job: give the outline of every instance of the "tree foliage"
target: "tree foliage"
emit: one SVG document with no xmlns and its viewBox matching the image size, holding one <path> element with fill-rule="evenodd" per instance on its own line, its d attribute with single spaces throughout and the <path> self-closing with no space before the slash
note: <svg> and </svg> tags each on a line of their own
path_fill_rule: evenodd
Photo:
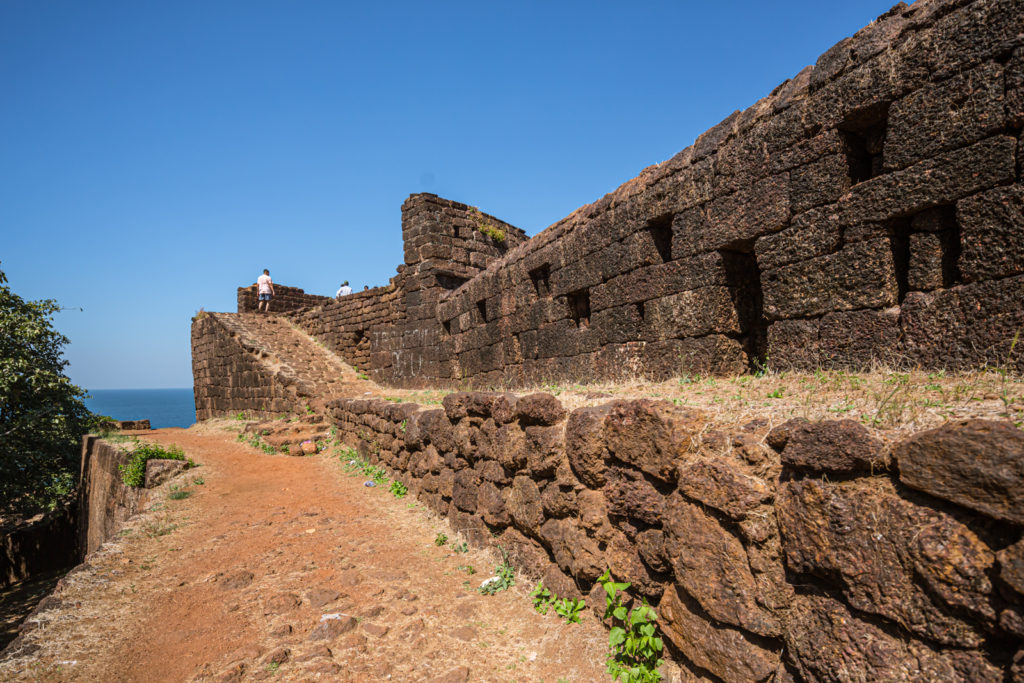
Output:
<svg viewBox="0 0 1024 683">
<path fill-rule="evenodd" d="M 52 315 L 61 308 L 54 300 L 27 301 L 12 291 L 0 269 L 0 511 L 26 512 L 53 507 L 58 499 L 73 489 L 78 471 L 78 451 L 82 436 L 95 426 L 95 419 L 82 402 L 86 392 L 71 382 L 64 372 L 67 362 L 63 357 L 63 349 L 69 340 L 52 328 Z"/>
</svg>

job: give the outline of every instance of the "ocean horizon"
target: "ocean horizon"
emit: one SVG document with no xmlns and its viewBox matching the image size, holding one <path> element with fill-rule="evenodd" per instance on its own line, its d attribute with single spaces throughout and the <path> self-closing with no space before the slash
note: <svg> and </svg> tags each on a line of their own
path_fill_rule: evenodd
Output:
<svg viewBox="0 0 1024 683">
<path fill-rule="evenodd" d="M 152 428 L 179 427 L 188 427 L 195 423 L 195 409 L 193 389 L 190 387 L 166 389 L 112 389 L 90 390 L 84 402 L 90 411 L 119 420 L 128 420 L 149 419 Z"/>
</svg>

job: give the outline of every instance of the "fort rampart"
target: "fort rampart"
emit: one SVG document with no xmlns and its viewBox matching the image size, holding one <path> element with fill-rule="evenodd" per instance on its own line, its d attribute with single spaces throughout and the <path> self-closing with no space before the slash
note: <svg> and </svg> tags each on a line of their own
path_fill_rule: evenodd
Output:
<svg viewBox="0 0 1024 683">
<path fill-rule="evenodd" d="M 1021 130 L 1024 120 L 1024 10 L 1011 0 L 920 1 L 911 6 L 899 5 L 743 112 L 735 112 L 674 158 L 648 169 L 599 201 L 580 209 L 527 241 L 522 232 L 465 204 L 414 194 L 401 209 L 405 262 L 391 284 L 339 303 L 280 286 L 276 310 L 290 312 L 298 323 L 385 385 L 412 387 L 459 385 L 518 387 L 549 381 L 590 381 L 635 376 L 659 379 L 683 373 L 732 373 L 767 365 L 775 368 L 860 367 L 876 361 L 948 368 L 977 367 L 986 363 L 1024 367 L 1024 354 L 1010 348 L 1024 317 L 1024 186 L 1021 182 Z M 253 310 L 250 287 L 239 291 L 239 311 Z"/>
</svg>

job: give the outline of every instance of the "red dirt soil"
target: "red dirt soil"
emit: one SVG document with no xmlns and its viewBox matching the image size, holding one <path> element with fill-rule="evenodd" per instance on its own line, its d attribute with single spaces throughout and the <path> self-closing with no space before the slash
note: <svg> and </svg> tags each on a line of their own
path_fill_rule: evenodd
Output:
<svg viewBox="0 0 1024 683">
<path fill-rule="evenodd" d="M 143 439 L 180 446 L 201 465 L 154 492 L 148 509 L 62 581 L 48 607 L 29 619 L 26 650 L 0 664 L 2 680 L 165 681 L 199 680 L 476 681 L 609 681 L 604 669 L 608 634 L 590 610 L 577 625 L 533 612 L 528 594 L 533 583 L 520 576 L 514 589 L 488 597 L 475 590 L 497 564 L 493 551 L 474 549 L 458 554 L 450 548 L 458 539 L 445 522 L 408 497 L 400 499 L 343 472 L 337 457 L 267 455 L 235 440 L 235 433 L 210 424 L 187 429 L 164 429 L 147 433 Z M 192 492 L 181 501 L 167 498 L 171 486 Z M 451 537 L 444 547 L 433 543 L 439 531 Z M 666 681 L 680 676 L 673 668 Z M 322 622 L 322 614 L 339 616 Z"/>
</svg>

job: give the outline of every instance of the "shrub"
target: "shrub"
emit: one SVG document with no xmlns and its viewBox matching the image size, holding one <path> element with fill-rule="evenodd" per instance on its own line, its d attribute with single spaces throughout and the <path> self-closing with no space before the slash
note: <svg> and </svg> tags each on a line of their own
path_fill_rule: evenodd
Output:
<svg viewBox="0 0 1024 683">
<path fill-rule="evenodd" d="M 146 462 L 151 459 L 157 459 L 186 460 L 182 449 L 176 445 L 172 445 L 167 449 L 155 444 L 142 444 L 131 453 L 128 463 L 118 466 L 121 474 L 123 483 L 128 486 L 141 487 L 145 481 Z"/>
</svg>

